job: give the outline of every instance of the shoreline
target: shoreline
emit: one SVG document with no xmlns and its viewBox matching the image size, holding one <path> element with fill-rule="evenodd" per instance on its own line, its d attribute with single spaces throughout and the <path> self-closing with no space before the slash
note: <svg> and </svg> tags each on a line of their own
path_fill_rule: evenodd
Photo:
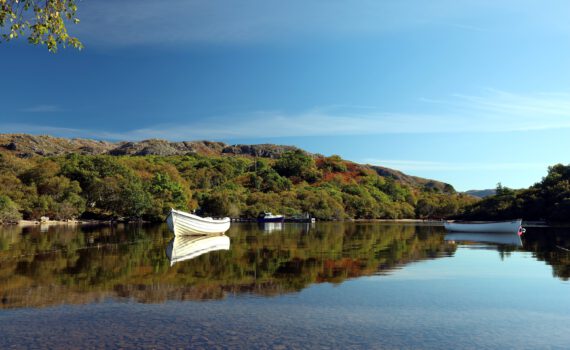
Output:
<svg viewBox="0 0 570 350">
<path fill-rule="evenodd" d="M 79 225 L 103 225 L 126 224 L 140 224 L 138 223 L 151 224 L 156 222 L 144 221 L 131 221 L 109 220 L 51 220 L 47 221 L 33 220 L 21 220 L 16 223 L 10 223 L 0 224 L 0 226 L 17 226 L 21 227 L 38 226 L 49 226 L 70 225 L 74 226 Z"/>
<path fill-rule="evenodd" d="M 32 227 L 30 226 L 50 226 L 69 225 L 73 226 L 82 225 L 103 225 L 126 224 L 159 224 L 164 222 L 140 221 L 106 220 L 51 220 L 47 221 L 33 220 L 21 220 L 17 222 L 5 223 L 0 223 L 0 227 L 5 226 Z M 347 219 L 343 220 L 319 220 L 315 222 L 324 222 L 355 223 L 391 223 L 435 225 L 443 225 L 444 220 L 403 219 Z M 523 226 L 528 227 L 570 227 L 570 222 L 552 222 L 548 223 L 543 221 L 531 221 L 525 222 L 523 220 Z M 256 222 L 255 219 L 232 219 L 232 223 L 247 223 Z M 294 221 L 284 221 L 287 223 L 294 223 Z"/>
<path fill-rule="evenodd" d="M 23 227 L 45 225 L 96 225 L 105 224 L 109 225 L 116 224 L 133 224 L 137 223 L 152 224 L 157 224 L 163 222 L 139 221 L 104 220 L 51 220 L 47 221 L 33 220 L 19 220 L 18 222 L 8 223 L 0 223 L 0 226 L 18 226 Z M 419 223 L 432 224 L 441 223 L 441 220 L 404 219 L 347 219 L 343 220 L 319 220 L 316 222 L 361 222 L 359 223 L 372 222 L 399 223 Z M 256 219 L 232 219 L 232 223 L 241 223 L 256 222 Z M 287 222 L 295 222 L 293 221 L 284 221 Z"/>
<path fill-rule="evenodd" d="M 18 223 L 10 224 L 16 226 L 24 227 L 33 226 L 40 226 L 40 225 L 44 226 L 67 225 L 89 225 L 108 224 L 112 224 L 112 222 L 108 220 L 51 220 L 47 221 L 31 220 L 20 220 Z"/>
</svg>

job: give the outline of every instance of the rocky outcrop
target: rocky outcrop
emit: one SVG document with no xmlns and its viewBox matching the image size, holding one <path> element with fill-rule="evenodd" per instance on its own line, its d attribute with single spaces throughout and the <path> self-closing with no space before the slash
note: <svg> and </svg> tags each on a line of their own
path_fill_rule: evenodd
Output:
<svg viewBox="0 0 570 350">
<path fill-rule="evenodd" d="M 223 155 L 224 154 L 241 155 L 258 157 L 271 158 L 280 158 L 283 153 L 289 151 L 294 151 L 299 149 L 293 146 L 284 146 L 269 144 L 248 145 L 242 144 L 235 145 L 227 146 L 222 150 Z"/>
<path fill-rule="evenodd" d="M 0 134 L 0 149 L 14 154 L 19 157 L 26 158 L 34 156 L 58 156 L 75 153 L 90 155 L 106 154 L 120 156 L 144 156 L 148 155 L 167 156 L 197 154 L 207 156 L 234 155 L 278 158 L 286 151 L 296 150 L 298 148 L 291 146 L 283 146 L 270 144 L 250 145 L 228 145 L 222 142 L 202 141 L 191 141 L 171 142 L 166 140 L 154 139 L 139 141 L 111 143 L 112 142 L 83 139 L 69 139 L 53 137 L 45 135 L 10 134 Z"/>
<path fill-rule="evenodd" d="M 112 155 L 131 155 L 138 156 L 155 155 L 162 156 L 185 155 L 193 154 L 210 155 L 219 155 L 226 145 L 220 142 L 200 141 L 169 142 L 169 141 L 157 139 L 150 139 L 137 142 L 123 142 L 118 144 L 116 148 L 112 149 L 108 153 Z"/>
<path fill-rule="evenodd" d="M 23 134 L 0 134 L 0 148 L 13 153 L 22 158 L 26 158 L 38 155 L 41 156 L 55 156 L 73 153 L 86 154 L 104 154 L 108 152 L 116 146 L 115 144 L 110 142 L 85 139 L 72 139 L 58 138 L 45 135 L 40 136 Z"/>
</svg>

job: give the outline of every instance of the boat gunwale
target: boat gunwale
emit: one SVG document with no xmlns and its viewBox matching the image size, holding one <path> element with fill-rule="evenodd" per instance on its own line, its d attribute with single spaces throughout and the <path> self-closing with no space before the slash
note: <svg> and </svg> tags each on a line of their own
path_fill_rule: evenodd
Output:
<svg viewBox="0 0 570 350">
<path fill-rule="evenodd" d="M 171 214 L 175 214 L 188 218 L 210 224 L 225 224 L 232 221 L 229 217 L 225 217 L 221 219 L 208 218 L 204 218 L 196 215 L 173 209 L 171 209 Z"/>
<path fill-rule="evenodd" d="M 444 224 L 486 224 L 507 223 L 513 223 L 521 221 L 521 225 L 523 220 L 521 217 L 521 219 L 507 220 L 487 221 L 471 221 L 453 220 L 449 221 L 449 220 L 444 221 Z"/>
</svg>

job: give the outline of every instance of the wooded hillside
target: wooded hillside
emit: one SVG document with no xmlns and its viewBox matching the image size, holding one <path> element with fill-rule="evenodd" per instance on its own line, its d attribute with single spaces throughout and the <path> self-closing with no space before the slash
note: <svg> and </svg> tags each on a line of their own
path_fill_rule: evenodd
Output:
<svg viewBox="0 0 570 350">
<path fill-rule="evenodd" d="M 548 173 L 541 181 L 532 186 L 527 189 L 519 190 L 515 190 L 504 187 L 499 184 L 497 188 L 494 196 L 488 197 L 468 208 L 461 217 L 472 219 L 502 219 L 523 218 L 526 220 L 536 220 L 559 221 L 570 222 L 570 165 L 557 164 L 548 168 Z"/>
<path fill-rule="evenodd" d="M 476 201 L 473 197 L 456 193 L 451 185 L 432 180 L 412 177 L 391 169 L 353 163 L 336 156 L 314 155 L 294 147 L 270 145 L 230 145 L 206 141 L 173 143 L 161 140 L 114 143 L 86 140 L 69 140 L 44 136 L 16 135 L 0 135 L 0 220 L 7 222 L 22 218 L 37 219 L 43 215 L 55 219 L 86 218 L 141 218 L 153 221 L 163 220 L 170 209 L 197 210 L 200 215 L 252 218 L 262 211 L 270 211 L 287 215 L 309 213 L 320 220 L 392 218 L 440 218 L 459 214 L 466 205 Z"/>
</svg>

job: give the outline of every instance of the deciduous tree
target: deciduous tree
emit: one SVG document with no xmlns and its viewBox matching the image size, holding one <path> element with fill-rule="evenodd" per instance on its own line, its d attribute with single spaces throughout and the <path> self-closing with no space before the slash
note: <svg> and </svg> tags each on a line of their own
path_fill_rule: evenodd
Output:
<svg viewBox="0 0 570 350">
<path fill-rule="evenodd" d="M 0 41 L 9 41 L 17 38 L 21 36 L 26 36 L 29 43 L 37 45 L 45 45 L 50 52 L 56 52 L 59 46 L 65 47 L 70 46 L 79 49 L 83 48 L 83 44 L 79 40 L 79 39 L 68 34 L 66 23 L 79 23 L 79 19 L 76 16 L 77 7 L 76 0 L 0 0 L 0 32 L 1 36 Z"/>
</svg>

